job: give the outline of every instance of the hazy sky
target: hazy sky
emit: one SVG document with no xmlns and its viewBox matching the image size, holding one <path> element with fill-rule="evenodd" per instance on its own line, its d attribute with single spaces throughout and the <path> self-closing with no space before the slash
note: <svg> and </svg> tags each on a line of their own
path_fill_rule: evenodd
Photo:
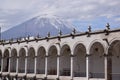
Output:
<svg viewBox="0 0 120 80">
<path fill-rule="evenodd" d="M 44 14 L 56 15 L 68 21 L 72 22 L 72 24 L 76 26 L 76 28 L 82 31 L 82 30 L 86 30 L 89 25 L 91 25 L 93 29 L 104 29 L 107 22 L 109 22 L 112 28 L 120 28 L 120 0 L 0 0 L 0 26 L 2 26 L 2 30 L 5 30 L 13 26 L 21 23 L 33 17 Z"/>
</svg>

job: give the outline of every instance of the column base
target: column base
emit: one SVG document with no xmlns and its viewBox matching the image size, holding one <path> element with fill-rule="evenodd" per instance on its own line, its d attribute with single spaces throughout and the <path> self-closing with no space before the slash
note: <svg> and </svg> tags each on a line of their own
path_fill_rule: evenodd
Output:
<svg viewBox="0 0 120 80">
<path fill-rule="evenodd" d="M 8 80 L 11 80 L 9 73 L 7 76 Z"/>
<path fill-rule="evenodd" d="M 33 80 L 37 80 L 35 75 L 33 78 Z"/>
<path fill-rule="evenodd" d="M 61 80 L 58 78 L 56 78 L 56 80 Z"/>
<path fill-rule="evenodd" d="M 27 80 L 26 76 L 24 76 L 23 79 L 26 80 Z"/>
<path fill-rule="evenodd" d="M 42 80 L 47 80 L 47 77 L 46 77 Z"/>
</svg>

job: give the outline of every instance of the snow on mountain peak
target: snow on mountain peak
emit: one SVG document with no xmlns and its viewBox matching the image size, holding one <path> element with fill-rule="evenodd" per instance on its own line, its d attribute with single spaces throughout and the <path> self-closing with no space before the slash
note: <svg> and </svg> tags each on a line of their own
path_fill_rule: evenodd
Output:
<svg viewBox="0 0 120 80">
<path fill-rule="evenodd" d="M 45 18 L 55 18 L 53 19 L 57 18 L 57 16 L 48 14 L 44 14 L 44 15 L 37 16 L 38 19 Z"/>
<path fill-rule="evenodd" d="M 36 24 L 41 22 L 42 26 L 41 27 L 45 25 L 46 23 L 50 23 L 52 25 L 57 29 L 60 29 L 64 27 L 65 26 L 66 26 L 71 29 L 75 28 L 74 27 L 73 25 L 62 19 L 58 17 L 59 16 L 44 14 L 46 15 L 43 15 L 35 17 L 36 23 L 35 21 Z"/>
<path fill-rule="evenodd" d="M 47 33 L 50 32 L 51 34 L 51 36 L 55 36 L 58 35 L 59 30 L 61 30 L 63 34 L 66 34 L 71 33 L 72 29 L 75 28 L 74 26 L 64 20 L 59 18 L 60 17 L 48 15 L 41 15 L 43 16 L 38 16 L 31 19 L 21 24 L 11 28 L 11 29 L 8 30 L 2 33 L 2 39 L 8 39 L 12 38 L 25 37 L 29 35 L 31 36 L 35 36 L 39 34 L 42 38 L 43 37 L 47 36 Z"/>
</svg>

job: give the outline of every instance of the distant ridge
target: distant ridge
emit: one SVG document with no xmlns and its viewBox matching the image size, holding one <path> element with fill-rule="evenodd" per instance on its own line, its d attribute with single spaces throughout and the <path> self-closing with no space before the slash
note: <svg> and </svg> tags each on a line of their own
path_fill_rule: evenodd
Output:
<svg viewBox="0 0 120 80">
<path fill-rule="evenodd" d="M 38 16 L 26 21 L 23 23 L 19 25 L 13 27 L 7 30 L 2 33 L 2 39 L 9 39 L 14 38 L 12 39 L 22 37 L 27 37 L 28 35 L 31 36 L 37 36 L 38 34 L 42 37 L 48 36 L 47 35 L 47 33 L 50 32 L 51 36 L 55 36 L 58 35 L 58 31 L 61 30 L 63 34 L 67 34 L 71 32 L 73 28 L 75 28 L 74 26 L 67 22 L 63 20 L 56 16 L 46 15 L 41 15 L 43 16 Z"/>
</svg>

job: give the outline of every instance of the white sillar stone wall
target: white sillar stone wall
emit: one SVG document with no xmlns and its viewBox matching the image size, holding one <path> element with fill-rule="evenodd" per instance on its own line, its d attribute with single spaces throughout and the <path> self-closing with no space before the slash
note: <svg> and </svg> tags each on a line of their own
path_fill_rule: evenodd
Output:
<svg viewBox="0 0 120 80">
<path fill-rule="evenodd" d="M 80 66 L 80 72 L 86 72 L 86 77 L 84 77 L 84 79 L 97 80 L 107 79 L 106 75 L 107 73 L 107 62 L 105 62 L 106 55 L 104 54 L 108 54 L 108 50 L 112 43 L 113 42 L 117 40 L 119 40 L 120 42 L 120 31 L 116 31 L 118 32 L 113 32 L 108 35 L 105 35 L 105 33 L 98 33 L 100 34 L 95 33 L 91 34 L 88 38 L 87 33 L 86 35 L 76 36 L 74 38 L 71 36 L 63 38 L 60 39 L 62 40 L 58 40 L 58 38 L 50 39 L 48 40 L 44 39 L 39 41 L 35 41 L 19 43 L 12 44 L 0 45 L 0 49 L 2 53 L 2 57 L 3 59 L 5 53 L 4 53 L 6 49 L 8 49 L 12 51 L 12 49 L 16 49 L 17 53 L 17 55 L 18 57 L 20 53 L 19 52 L 21 48 L 24 48 L 25 50 L 25 56 L 29 56 L 28 50 L 31 48 L 33 48 L 35 52 L 34 53 L 33 61 L 31 58 L 28 62 L 28 58 L 27 61 L 27 63 L 25 63 L 25 58 L 22 58 L 21 63 L 19 59 L 18 62 L 18 67 L 24 70 L 25 69 L 34 69 L 34 73 L 31 74 L 35 74 L 35 68 L 36 70 L 35 63 L 37 63 L 37 69 L 43 70 L 45 67 L 45 70 L 50 70 L 51 68 L 51 67 L 57 70 L 58 66 L 57 59 L 58 55 L 60 60 L 59 71 L 66 69 L 70 69 L 70 71 L 74 70 L 73 71 L 72 73 L 77 72 L 79 72 L 79 65 L 83 65 L 85 66 Z M 116 52 L 119 53 L 120 53 L 120 51 L 117 49 L 116 51 L 116 47 L 119 47 L 120 49 L 120 46 L 117 46 L 113 48 L 114 52 L 112 52 L 112 73 L 116 73 L 119 74 L 120 72 L 120 68 L 119 70 L 120 64 L 119 55 L 114 56 Z M 36 61 L 35 60 L 36 55 L 37 57 L 39 47 L 41 47 L 42 46 L 45 50 L 45 54 L 48 60 L 47 63 L 48 66 L 46 67 L 45 63 L 45 59 L 42 60 L 40 59 Z M 77 55 L 77 58 L 74 54 L 75 47 L 79 44 L 83 44 L 85 47 L 86 50 L 82 55 L 81 51 L 82 50 L 79 50 L 75 53 L 81 53 L 81 54 Z M 54 57 L 55 53 L 51 58 L 49 55 L 49 50 L 51 46 L 55 45 L 57 51 L 57 55 L 55 56 Z M 94 78 L 90 77 L 88 73 L 104 73 L 104 78 Z M 96 43 L 96 42 L 101 44 L 103 49 L 103 53 L 100 45 L 96 45 L 94 46 L 92 52 L 91 49 L 93 44 Z M 2 69 L 5 68 L 6 62 L 3 62 Z M 71 74 L 67 77 L 71 78 L 75 77 Z M 75 57 L 73 59 L 73 63 L 72 65 L 71 57 Z M 84 61 L 86 58 L 88 58 L 88 63 Z M 57 73 L 56 76 L 57 77 L 59 77 L 61 75 Z M 9 52 L 9 57 L 11 56 L 11 52 Z M 47 72 L 45 72 L 45 76 L 47 77 Z M 99 50 L 95 52 L 96 48 Z M 116 78 L 112 77 L 117 80 L 119 79 L 117 78 Z M 28 64 L 27 67 L 24 65 Z M 84 55 L 85 53 L 85 58 L 84 60 Z M 68 47 L 65 47 L 66 45 Z M 100 52 L 97 52 L 99 51 L 100 49 Z M 73 66 L 73 68 L 70 67 Z M 64 46 L 65 48 L 63 49 Z M 55 52 L 50 52 L 53 53 Z M 79 63 L 81 64 L 76 64 Z M 13 67 L 15 66 L 10 66 Z M 40 51 L 42 52 L 44 51 Z M 39 53 L 41 54 L 43 53 Z M 83 59 L 83 63 L 82 61 Z M 119 42 L 118 43 L 119 45 Z M 103 55 L 100 55 L 101 54 Z"/>
</svg>

